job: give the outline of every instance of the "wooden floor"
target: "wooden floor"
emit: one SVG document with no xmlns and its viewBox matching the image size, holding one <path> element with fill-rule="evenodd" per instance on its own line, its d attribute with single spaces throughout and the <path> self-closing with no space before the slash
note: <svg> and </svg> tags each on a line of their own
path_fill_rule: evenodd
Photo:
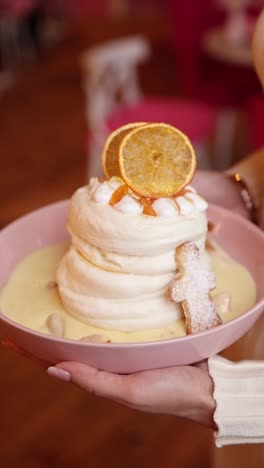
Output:
<svg viewBox="0 0 264 468">
<path fill-rule="evenodd" d="M 71 468 L 97 467 L 120 468 L 154 468 L 163 467 L 210 468 L 211 432 L 197 425 L 166 416 L 157 416 L 141 414 L 104 400 L 92 397 L 69 385 L 58 382 L 47 376 L 44 370 L 10 351 L 0 347 L 0 468 Z M 70 30 L 60 44 L 42 55 L 37 62 L 25 67 L 13 89 L 0 98 L 0 155 L 1 159 L 0 186 L 0 227 L 4 226 L 17 217 L 37 207 L 69 196 L 85 181 L 84 118 L 84 101 L 81 89 L 78 58 L 83 48 L 99 40 L 115 36 L 123 32 L 123 24 L 112 24 L 107 28 L 88 25 Z M 176 94 L 175 72 L 166 43 L 166 33 L 161 21 L 153 29 L 151 20 L 132 23 L 125 32 L 148 32 L 153 42 L 154 58 L 140 71 L 144 90 L 161 94 Z"/>
</svg>

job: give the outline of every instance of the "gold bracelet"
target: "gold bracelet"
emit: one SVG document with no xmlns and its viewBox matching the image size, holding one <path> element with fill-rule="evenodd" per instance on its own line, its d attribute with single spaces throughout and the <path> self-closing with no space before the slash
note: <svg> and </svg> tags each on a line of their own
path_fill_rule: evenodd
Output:
<svg viewBox="0 0 264 468">
<path fill-rule="evenodd" d="M 228 177 L 232 179 L 239 186 L 240 190 L 241 197 L 245 206 L 248 211 L 250 215 L 250 220 L 255 224 L 257 224 L 257 211 L 255 205 L 253 201 L 253 197 L 251 196 L 247 186 L 245 182 L 241 177 L 239 173 L 236 173 L 232 174 L 228 174 Z"/>
</svg>

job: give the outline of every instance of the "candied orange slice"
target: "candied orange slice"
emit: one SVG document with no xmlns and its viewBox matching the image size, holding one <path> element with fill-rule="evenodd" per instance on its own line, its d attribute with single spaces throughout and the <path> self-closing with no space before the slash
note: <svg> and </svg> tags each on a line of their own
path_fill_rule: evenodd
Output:
<svg viewBox="0 0 264 468">
<path fill-rule="evenodd" d="M 103 148 L 102 155 L 102 163 L 105 175 L 109 178 L 113 176 L 121 176 L 120 171 L 118 159 L 119 149 L 120 144 L 123 139 L 129 132 L 138 127 L 144 125 L 144 123 L 130 123 L 119 128 L 111 133 L 106 140 Z"/>
<path fill-rule="evenodd" d="M 178 193 L 190 182 L 194 175 L 196 164 L 196 158 L 194 149 L 186 135 L 172 126 L 162 123 L 150 123 L 144 125 L 140 124 L 135 128 L 122 135 L 122 139 L 119 145 L 119 152 L 118 156 L 120 172 L 122 177 L 126 183 L 133 191 L 141 196 L 150 198 L 169 197 Z"/>
</svg>

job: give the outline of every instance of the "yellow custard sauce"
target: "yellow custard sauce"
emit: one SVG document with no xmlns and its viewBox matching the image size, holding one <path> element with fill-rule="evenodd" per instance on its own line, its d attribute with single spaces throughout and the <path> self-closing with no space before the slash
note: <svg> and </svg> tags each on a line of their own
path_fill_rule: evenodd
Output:
<svg viewBox="0 0 264 468">
<path fill-rule="evenodd" d="M 0 300 L 1 311 L 13 320 L 29 328 L 44 332 L 49 333 L 45 324 L 48 316 L 53 313 L 61 314 L 64 326 L 64 337 L 77 340 L 92 334 L 104 334 L 113 342 L 139 342 L 166 339 L 185 335 L 185 325 L 183 320 L 179 320 L 167 328 L 127 332 L 100 329 L 84 323 L 76 319 L 66 312 L 63 306 L 55 283 L 57 267 L 69 244 L 68 242 L 43 248 L 24 258 L 17 266 L 1 293 Z M 213 295 L 223 292 L 229 293 L 231 297 L 231 312 L 222 314 L 223 322 L 231 320 L 244 313 L 253 306 L 256 300 L 256 288 L 254 280 L 246 268 L 236 262 L 221 249 L 217 247 L 210 252 L 212 269 L 216 276 L 217 288 L 213 291 Z"/>
</svg>

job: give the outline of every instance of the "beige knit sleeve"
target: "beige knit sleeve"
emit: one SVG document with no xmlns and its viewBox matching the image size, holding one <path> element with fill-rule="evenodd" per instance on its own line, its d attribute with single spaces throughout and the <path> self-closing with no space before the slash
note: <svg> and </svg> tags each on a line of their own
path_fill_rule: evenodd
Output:
<svg viewBox="0 0 264 468">
<path fill-rule="evenodd" d="M 215 433 L 215 440 L 218 447 L 234 444 L 259 443 L 264 443 L 264 361 L 242 361 L 238 363 L 231 362 L 219 356 L 214 356 L 209 359 L 208 363 L 209 367 L 209 371 L 214 383 L 214 398 L 216 402 L 216 409 L 214 415 L 214 419 L 218 429 Z"/>
</svg>

